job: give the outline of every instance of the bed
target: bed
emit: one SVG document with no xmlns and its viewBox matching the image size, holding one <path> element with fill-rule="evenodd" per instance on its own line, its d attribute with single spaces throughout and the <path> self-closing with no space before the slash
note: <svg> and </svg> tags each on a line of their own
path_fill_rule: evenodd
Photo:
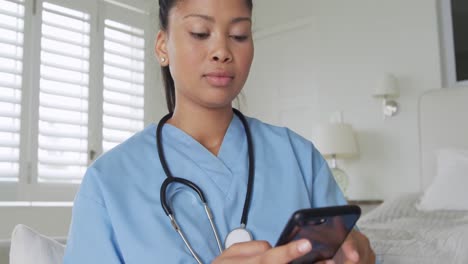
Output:
<svg viewBox="0 0 468 264">
<path fill-rule="evenodd" d="M 420 98 L 418 119 L 420 146 L 420 176 L 421 188 L 420 192 L 402 195 L 388 200 L 371 212 L 363 216 L 359 222 L 359 227 L 369 238 L 380 263 L 468 263 L 468 191 L 463 190 L 468 187 L 468 88 L 453 88 L 428 92 Z"/>
</svg>

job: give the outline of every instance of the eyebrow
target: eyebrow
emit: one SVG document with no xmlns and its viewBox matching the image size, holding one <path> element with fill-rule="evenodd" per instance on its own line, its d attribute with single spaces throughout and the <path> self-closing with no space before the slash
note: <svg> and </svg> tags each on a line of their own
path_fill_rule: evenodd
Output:
<svg viewBox="0 0 468 264">
<path fill-rule="evenodd" d="M 210 22 L 214 23 L 215 21 L 214 17 L 209 16 L 200 14 L 189 14 L 184 17 L 184 19 L 191 17 L 196 17 L 201 18 Z M 231 20 L 230 24 L 238 23 L 244 21 L 250 22 L 251 24 L 251 18 L 247 17 L 238 17 Z"/>
</svg>

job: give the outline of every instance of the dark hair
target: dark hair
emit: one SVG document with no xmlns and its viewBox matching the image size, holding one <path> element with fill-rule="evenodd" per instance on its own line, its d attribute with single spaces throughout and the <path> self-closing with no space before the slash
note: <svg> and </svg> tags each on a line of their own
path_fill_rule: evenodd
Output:
<svg viewBox="0 0 468 264">
<path fill-rule="evenodd" d="M 168 66 L 162 66 L 161 69 L 164 87 L 167 107 L 169 112 L 174 112 L 176 100 L 175 95 L 175 90 L 174 81 L 172 77 Z M 167 31 L 169 26 L 169 13 L 172 8 L 176 5 L 179 0 L 159 0 L 159 21 L 161 30 Z M 253 5 L 252 0 L 245 0 L 248 8 L 251 10 L 253 9 Z"/>
</svg>

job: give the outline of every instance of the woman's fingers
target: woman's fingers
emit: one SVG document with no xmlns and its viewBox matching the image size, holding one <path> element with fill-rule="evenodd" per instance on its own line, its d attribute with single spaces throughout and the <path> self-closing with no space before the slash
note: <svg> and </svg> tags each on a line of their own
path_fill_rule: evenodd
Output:
<svg viewBox="0 0 468 264">
<path fill-rule="evenodd" d="M 350 236 L 349 239 L 346 239 L 341 248 L 345 256 L 346 261 L 350 261 L 350 263 L 357 263 L 360 261 L 361 257 L 358 251 L 357 241 L 356 241 L 354 237 Z"/>
<path fill-rule="evenodd" d="M 308 253 L 312 248 L 311 243 L 306 239 L 302 239 L 297 241 L 292 242 L 285 245 L 274 248 L 268 251 L 264 254 L 259 257 L 261 263 L 270 263 L 281 264 L 288 263 Z"/>
<path fill-rule="evenodd" d="M 238 243 L 234 244 L 223 252 L 224 257 L 243 257 L 254 256 L 262 254 L 271 249 L 271 245 L 266 241 L 248 241 L 250 242 L 246 242 Z"/>
</svg>

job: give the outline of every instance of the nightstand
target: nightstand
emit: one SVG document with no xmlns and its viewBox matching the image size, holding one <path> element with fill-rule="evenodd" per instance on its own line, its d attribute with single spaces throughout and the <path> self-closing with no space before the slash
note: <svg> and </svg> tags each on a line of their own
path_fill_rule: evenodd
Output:
<svg viewBox="0 0 468 264">
<path fill-rule="evenodd" d="M 362 212 L 361 215 L 364 215 L 374 209 L 378 206 L 384 201 L 380 200 L 348 200 L 348 204 L 353 205 L 357 205 L 360 207 Z"/>
</svg>

